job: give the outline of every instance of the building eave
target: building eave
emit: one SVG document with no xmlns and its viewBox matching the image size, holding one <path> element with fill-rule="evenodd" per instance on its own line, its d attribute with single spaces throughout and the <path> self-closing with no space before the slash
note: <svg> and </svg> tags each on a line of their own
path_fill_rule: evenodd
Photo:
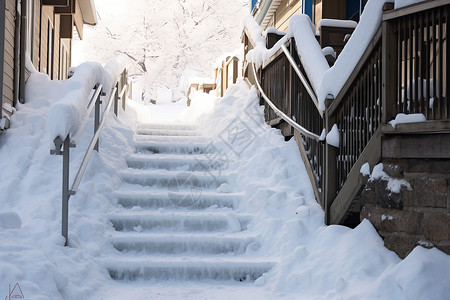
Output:
<svg viewBox="0 0 450 300">
<path fill-rule="evenodd" d="M 83 18 L 83 23 L 85 24 L 92 25 L 96 25 L 98 22 L 96 10 L 94 0 L 79 0 L 79 3 L 81 11 Z"/>
</svg>

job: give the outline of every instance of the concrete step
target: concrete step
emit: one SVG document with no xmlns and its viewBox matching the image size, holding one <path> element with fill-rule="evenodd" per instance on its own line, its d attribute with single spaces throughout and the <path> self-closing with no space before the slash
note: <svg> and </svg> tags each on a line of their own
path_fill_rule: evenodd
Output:
<svg viewBox="0 0 450 300">
<path fill-rule="evenodd" d="M 161 280 L 214 280 L 227 281 L 231 280 L 251 282 L 260 277 L 271 269 L 275 263 L 271 261 L 254 259 L 245 257 L 239 258 L 225 256 L 219 257 L 206 258 L 200 257 L 155 258 L 149 259 L 119 257 L 105 260 L 104 264 L 107 268 L 112 278 L 118 280 L 148 280 L 152 279 Z"/>
<path fill-rule="evenodd" d="M 139 255 L 148 254 L 185 254 L 187 253 L 199 255 L 212 254 L 225 254 L 236 255 L 245 253 L 246 249 L 251 245 L 251 249 L 255 252 L 260 246 L 255 242 L 256 238 L 244 232 L 227 234 L 209 233 L 196 233 L 192 234 L 180 233 L 169 233 L 159 234 L 140 232 L 115 232 L 109 239 L 112 244 L 117 250 L 127 253 L 138 253 Z"/>
<path fill-rule="evenodd" d="M 208 212 L 186 211 L 177 212 L 141 211 L 125 210 L 109 215 L 109 220 L 117 231 L 141 231 L 164 232 L 209 232 L 213 231 L 220 232 L 239 232 L 247 229 L 247 226 L 251 220 L 251 215 L 245 214 L 235 214 L 227 212 Z"/>
<path fill-rule="evenodd" d="M 122 190 L 115 193 L 119 204 L 126 208 L 138 207 L 145 208 L 168 208 L 191 209 L 204 209 L 212 207 L 221 208 L 235 208 L 244 194 L 234 193 L 226 194 L 202 191 L 200 196 L 189 190 L 180 190 L 177 192 L 170 192 L 166 190 L 138 190 L 136 191 Z"/>
<path fill-rule="evenodd" d="M 221 169 L 223 170 L 229 167 L 227 161 L 221 160 L 216 160 L 212 159 L 206 155 L 186 155 L 164 154 L 135 154 L 127 157 L 127 163 L 130 168 L 149 169 L 164 169 L 169 170 L 192 171 L 205 171 Z"/>
</svg>

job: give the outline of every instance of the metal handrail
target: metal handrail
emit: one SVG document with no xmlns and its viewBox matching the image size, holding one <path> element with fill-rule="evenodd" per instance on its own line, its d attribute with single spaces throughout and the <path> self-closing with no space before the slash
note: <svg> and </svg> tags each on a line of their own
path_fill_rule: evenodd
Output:
<svg viewBox="0 0 450 300">
<path fill-rule="evenodd" d="M 93 107 L 95 107 L 94 126 L 94 134 L 84 156 L 83 160 L 80 166 L 70 189 L 69 188 L 69 171 L 70 163 L 69 156 L 71 147 L 75 147 L 76 145 L 70 142 L 70 132 L 63 141 L 61 137 L 54 138 L 55 149 L 50 151 L 51 154 L 62 155 L 63 159 L 62 202 L 62 234 L 65 239 L 65 246 L 68 246 L 68 203 L 71 196 L 76 194 L 90 159 L 94 150 L 98 151 L 98 145 L 100 136 L 106 122 L 107 117 L 111 108 L 112 104 L 114 104 L 114 113 L 118 116 L 118 102 L 119 98 L 118 89 L 118 82 L 115 86 L 111 93 L 111 95 L 100 122 L 100 106 L 101 102 L 100 97 L 105 95 L 102 92 L 102 85 L 98 83 L 95 86 L 95 91 L 88 106 L 87 115 L 82 125 L 77 133 L 77 140 L 79 139 L 83 131 Z M 125 104 L 124 95 L 128 88 L 128 84 L 126 69 L 122 73 L 122 80 L 126 81 L 120 93 L 120 97 Z"/>
<path fill-rule="evenodd" d="M 289 124 L 304 135 L 314 139 L 318 142 L 320 140 L 320 136 L 313 133 L 300 125 L 294 121 L 288 116 L 283 112 L 276 107 L 275 105 L 268 97 L 264 92 L 260 84 L 256 75 L 256 69 L 254 63 L 252 63 L 253 72 L 256 84 L 261 95 L 268 104 L 274 111 L 276 114 L 282 118 Z"/>
<path fill-rule="evenodd" d="M 280 46 L 288 60 L 296 73 L 303 84 L 306 90 L 310 96 L 318 111 L 321 115 L 322 118 L 323 116 L 323 112 L 319 107 L 318 99 L 317 98 L 311 87 L 307 81 L 306 77 L 303 74 L 297 65 L 294 59 L 289 52 L 289 51 L 284 44 Z"/>
<path fill-rule="evenodd" d="M 115 92 L 117 88 L 114 89 L 108 103 L 103 116 L 102 120 L 95 134 L 92 139 L 86 152 L 81 165 L 78 171 L 71 188 L 68 194 L 74 195 L 77 191 L 91 156 L 96 145 L 99 139 L 101 133 L 104 127 L 109 111 L 114 100 L 113 99 Z"/>
<path fill-rule="evenodd" d="M 102 91 L 103 86 L 101 85 L 103 84 L 96 84 L 95 89 L 93 96 L 92 96 L 87 109 L 86 117 L 83 122 L 79 129 L 77 134 L 73 140 L 75 141 L 73 145 L 77 145 L 81 137 L 83 131 L 89 119 L 89 115 L 90 115 L 96 103 L 96 101 Z"/>
</svg>

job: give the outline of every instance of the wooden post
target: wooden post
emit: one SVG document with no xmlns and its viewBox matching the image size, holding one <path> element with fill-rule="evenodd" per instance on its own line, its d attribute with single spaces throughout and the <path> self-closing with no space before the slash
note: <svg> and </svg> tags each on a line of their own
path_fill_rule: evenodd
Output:
<svg viewBox="0 0 450 300">
<path fill-rule="evenodd" d="M 331 216 L 330 215 L 330 209 L 333 202 L 336 196 L 337 187 L 336 184 L 337 169 L 336 160 L 338 152 L 336 147 L 329 145 L 328 142 L 325 145 L 325 156 L 324 163 L 325 161 L 324 172 L 324 199 L 323 199 L 325 215 L 325 221 L 326 225 L 330 225 Z M 326 104 L 326 109 L 324 113 L 325 123 L 325 128 L 327 133 L 329 133 L 336 120 L 335 116 L 330 116 L 328 108 L 335 99 L 327 99 Z"/>
<path fill-rule="evenodd" d="M 382 96 L 382 123 L 386 123 L 393 119 L 395 112 L 393 107 L 398 99 L 396 99 L 398 86 L 397 80 L 398 76 L 398 68 L 401 61 L 398 61 L 397 56 L 398 47 L 396 35 L 392 21 L 383 21 L 382 24 Z"/>
<path fill-rule="evenodd" d="M 233 59 L 233 83 L 234 85 L 237 81 L 238 75 L 238 59 L 234 58 Z"/>
</svg>

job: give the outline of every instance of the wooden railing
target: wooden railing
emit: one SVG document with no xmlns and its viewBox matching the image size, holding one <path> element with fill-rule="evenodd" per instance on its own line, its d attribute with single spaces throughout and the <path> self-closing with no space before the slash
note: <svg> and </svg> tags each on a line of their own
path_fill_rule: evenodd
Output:
<svg viewBox="0 0 450 300">
<path fill-rule="evenodd" d="M 222 97 L 227 89 L 233 84 L 236 83 L 238 76 L 238 69 L 239 59 L 235 56 L 231 57 L 227 57 L 227 59 L 221 62 L 221 65 L 216 68 L 215 73 L 215 82 L 216 92 L 217 96 Z"/>
<path fill-rule="evenodd" d="M 317 135 L 321 135 L 324 129 L 327 134 L 335 123 L 339 129 L 340 145 L 336 147 L 305 135 L 291 127 L 282 132 L 286 135 L 295 135 L 317 199 L 326 212 L 326 223 L 342 223 L 351 217 L 352 211 L 356 212 L 359 223 L 359 208 L 351 207 L 354 199 L 360 191 L 363 184 L 360 174 L 361 166 L 367 162 L 372 166 L 378 163 L 382 156 L 382 126 L 394 118 L 399 113 L 423 113 L 427 120 L 428 133 L 433 120 L 450 121 L 450 104 L 448 100 L 447 65 L 448 57 L 447 38 L 450 4 L 444 0 L 435 0 L 384 13 L 382 24 L 345 84 L 335 99 L 327 99 L 325 112 L 318 110 L 306 87 L 294 73 L 291 65 L 281 49 L 268 59 L 254 76 L 244 60 L 244 76 L 248 76 L 250 82 L 261 81 L 262 90 L 276 107 L 303 128 Z M 280 127 L 286 121 L 265 102 L 265 115 L 267 123 Z M 294 41 L 290 40 L 285 45 L 291 54 L 301 72 L 305 73 L 296 50 Z M 244 36 L 247 50 L 253 48 L 251 38 Z"/>
<path fill-rule="evenodd" d="M 448 97 L 448 79 L 446 70 L 448 62 L 448 46 L 447 42 L 449 9 L 448 5 L 443 7 L 439 5 L 425 10 L 419 10 L 420 6 L 404 11 L 387 13 L 384 17 L 388 32 L 391 36 L 392 42 L 387 46 L 389 52 L 393 54 L 390 77 L 395 90 L 395 95 L 390 95 L 395 98 L 390 109 L 390 115 L 394 116 L 399 113 L 423 113 L 427 120 L 439 120 L 448 119 L 450 114 L 450 107 Z"/>
</svg>

